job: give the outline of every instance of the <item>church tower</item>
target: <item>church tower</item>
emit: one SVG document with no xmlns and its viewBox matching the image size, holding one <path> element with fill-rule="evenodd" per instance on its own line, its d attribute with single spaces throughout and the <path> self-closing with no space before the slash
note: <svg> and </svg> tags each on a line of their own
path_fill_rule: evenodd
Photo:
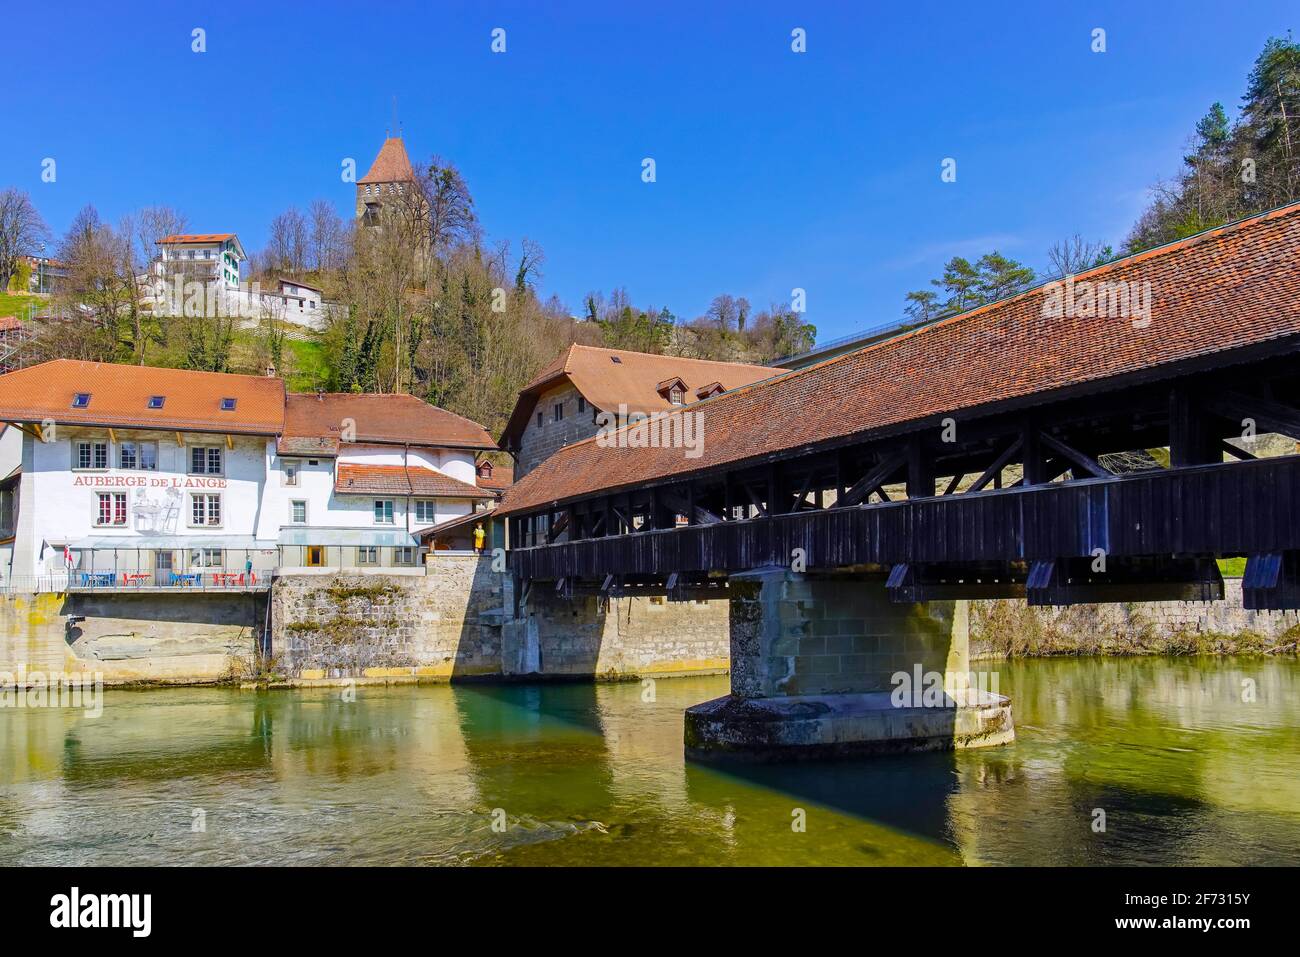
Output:
<svg viewBox="0 0 1300 957">
<path fill-rule="evenodd" d="M 356 183 L 356 216 L 369 224 L 375 223 L 381 207 L 402 197 L 406 192 L 415 188 L 415 174 L 402 140 L 400 136 L 386 138 L 368 172 Z"/>
</svg>

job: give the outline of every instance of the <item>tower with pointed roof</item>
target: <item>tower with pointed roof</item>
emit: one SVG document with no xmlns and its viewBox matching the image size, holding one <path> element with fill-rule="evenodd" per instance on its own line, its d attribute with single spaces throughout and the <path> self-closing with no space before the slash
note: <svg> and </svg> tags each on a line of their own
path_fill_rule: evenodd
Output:
<svg viewBox="0 0 1300 957">
<path fill-rule="evenodd" d="M 402 139 L 400 135 L 387 137 L 368 171 L 356 184 L 356 216 L 371 224 L 375 223 L 383 206 L 399 201 L 415 188 L 415 173 Z"/>
</svg>

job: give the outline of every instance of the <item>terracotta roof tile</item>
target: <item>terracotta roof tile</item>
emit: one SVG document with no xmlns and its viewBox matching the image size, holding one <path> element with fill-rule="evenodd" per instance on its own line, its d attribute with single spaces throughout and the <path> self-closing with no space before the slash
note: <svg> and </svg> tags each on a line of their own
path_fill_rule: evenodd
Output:
<svg viewBox="0 0 1300 957">
<path fill-rule="evenodd" d="M 495 493 L 469 484 L 428 468 L 405 466 L 377 466 L 343 463 L 339 465 L 334 492 L 346 494 L 383 494 L 485 499 L 495 498 Z"/>
<path fill-rule="evenodd" d="M 502 447 L 513 449 L 527 424 L 539 395 L 566 377 L 597 410 L 616 412 L 625 403 L 629 412 L 652 413 L 676 408 L 659 390 L 676 379 L 685 383 L 687 403 L 692 401 L 693 389 L 715 381 L 730 389 L 781 374 L 784 370 L 756 365 L 685 358 L 572 344 L 565 352 L 550 363 L 522 390 L 502 437 Z"/>
<path fill-rule="evenodd" d="M 58 359 L 0 375 L 0 421 L 40 422 L 48 419 L 60 423 L 172 430 L 187 430 L 274 435 L 283 428 L 285 392 L 282 380 L 275 378 Z M 87 392 L 91 397 L 86 408 L 73 408 L 74 395 Z M 165 396 L 162 409 L 149 409 L 150 396 Z M 237 400 L 233 411 L 221 411 L 223 397 Z"/>
<path fill-rule="evenodd" d="M 1044 315 L 1050 284 L 806 368 L 730 392 L 673 414 L 699 413 L 704 419 L 703 455 L 688 460 L 679 448 L 602 447 L 593 438 L 562 448 L 514 484 L 505 494 L 502 511 L 518 512 L 608 490 L 672 479 L 695 472 L 749 462 L 785 449 L 910 427 L 919 428 L 947 415 L 1013 401 L 1027 402 L 1058 390 L 1252 345 L 1265 340 L 1291 339 L 1300 347 L 1300 207 L 1298 203 L 1078 274 L 1074 281 L 1150 283 L 1152 321 L 1141 329 L 1125 318 L 1050 318 Z"/>
<path fill-rule="evenodd" d="M 360 184 L 379 182 L 409 182 L 415 180 L 414 171 L 401 138 L 391 137 L 386 139 L 366 175 L 356 182 Z"/>
<path fill-rule="evenodd" d="M 321 454 L 335 454 L 346 420 L 350 420 L 355 430 L 355 441 L 486 450 L 497 447 L 481 425 L 429 404 L 414 396 L 398 394 L 292 393 L 287 396 L 284 430 L 279 449 L 287 454 L 302 454 L 303 449 Z"/>
<path fill-rule="evenodd" d="M 172 234 L 158 240 L 158 244 L 191 244 L 219 242 L 235 238 L 235 233 L 214 233 L 210 234 Z"/>
</svg>

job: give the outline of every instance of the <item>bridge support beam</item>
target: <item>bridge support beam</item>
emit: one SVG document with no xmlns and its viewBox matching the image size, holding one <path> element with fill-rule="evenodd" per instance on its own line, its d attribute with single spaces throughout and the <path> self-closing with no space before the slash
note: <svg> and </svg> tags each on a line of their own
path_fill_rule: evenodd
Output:
<svg viewBox="0 0 1300 957">
<path fill-rule="evenodd" d="M 730 581 L 731 694 L 687 709 L 685 728 L 686 756 L 699 760 L 779 760 L 927 751 L 1003 744 L 1014 739 L 1010 702 L 969 670 L 966 602 L 944 601 L 903 605 L 891 602 L 882 576 L 797 574 L 780 567 L 733 575 Z"/>
</svg>

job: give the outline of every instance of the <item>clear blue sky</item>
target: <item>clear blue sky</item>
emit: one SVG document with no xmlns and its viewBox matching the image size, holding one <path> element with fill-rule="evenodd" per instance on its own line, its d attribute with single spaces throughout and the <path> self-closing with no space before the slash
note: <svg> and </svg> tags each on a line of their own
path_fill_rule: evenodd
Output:
<svg viewBox="0 0 1300 957">
<path fill-rule="evenodd" d="M 236 231 L 250 250 L 262 246 L 270 218 L 285 207 L 325 196 L 349 214 L 354 190 L 338 176 L 345 156 L 365 171 L 391 123 L 394 94 L 413 159 L 439 152 L 463 170 L 490 240 L 533 238 L 547 253 L 541 293 L 556 293 L 576 312 L 586 291 L 626 286 L 634 302 L 694 318 L 721 291 L 748 297 L 757 307 L 806 288 L 809 316 L 823 341 L 900 316 L 905 291 L 924 286 L 949 256 L 997 249 L 1039 267 L 1051 241 L 1076 232 L 1120 245 L 1154 180 L 1175 173 L 1194 123 L 1216 99 L 1235 112 L 1247 72 L 1267 37 L 1300 25 L 1296 3 L 1127 3 L 962 4 L 654 3 L 172 3 L 44 3 L 12 25 L 3 60 L 7 101 L 0 183 L 27 189 L 56 234 L 86 202 L 112 220 L 135 207 L 164 202 L 183 209 L 195 231 Z M 1107 53 L 1090 52 L 1092 28 L 1106 29 Z M 940 162 L 957 159 L 957 183 L 941 183 Z M 194 27 L 207 30 L 207 53 L 190 52 Z M 506 54 L 489 51 L 494 27 L 506 29 Z M 39 180 L 44 157 L 57 159 L 57 182 Z M 657 183 L 641 182 L 642 158 L 656 159 Z M 807 30 L 806 54 L 789 49 L 794 27 Z"/>
</svg>

